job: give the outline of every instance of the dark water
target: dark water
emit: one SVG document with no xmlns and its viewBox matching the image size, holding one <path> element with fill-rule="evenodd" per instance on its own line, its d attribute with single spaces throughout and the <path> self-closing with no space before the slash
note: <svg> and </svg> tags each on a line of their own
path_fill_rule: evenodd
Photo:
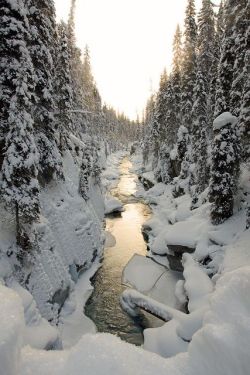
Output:
<svg viewBox="0 0 250 375">
<path fill-rule="evenodd" d="M 85 314 L 93 320 L 99 332 L 107 332 L 118 335 L 121 339 L 140 346 L 143 342 L 143 337 L 142 333 L 145 328 L 159 325 L 155 318 L 147 314 L 147 316 L 143 314 L 139 317 L 133 318 L 127 315 L 121 308 L 119 303 L 119 299 L 122 292 L 126 287 L 121 284 L 121 278 L 123 269 L 134 253 L 146 255 L 146 246 L 141 233 L 141 226 L 150 216 L 150 211 L 147 205 L 137 201 L 134 195 L 136 188 L 136 176 L 128 170 L 133 166 L 126 157 L 121 164 L 121 177 L 117 188 L 112 191 L 112 194 L 123 202 L 125 210 L 120 217 L 106 218 L 106 230 L 108 234 L 107 248 L 105 249 L 103 262 L 101 267 L 93 278 L 94 291 L 87 303 L 85 307 Z"/>
</svg>

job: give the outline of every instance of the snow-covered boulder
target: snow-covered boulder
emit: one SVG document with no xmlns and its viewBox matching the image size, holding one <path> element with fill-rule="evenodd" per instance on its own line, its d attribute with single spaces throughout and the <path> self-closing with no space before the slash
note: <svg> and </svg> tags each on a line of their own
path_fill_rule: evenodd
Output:
<svg viewBox="0 0 250 375">
<path fill-rule="evenodd" d="M 121 201 L 116 198 L 110 196 L 106 196 L 105 201 L 105 215 L 113 214 L 118 213 L 120 213 L 124 211 L 123 205 Z"/>
</svg>

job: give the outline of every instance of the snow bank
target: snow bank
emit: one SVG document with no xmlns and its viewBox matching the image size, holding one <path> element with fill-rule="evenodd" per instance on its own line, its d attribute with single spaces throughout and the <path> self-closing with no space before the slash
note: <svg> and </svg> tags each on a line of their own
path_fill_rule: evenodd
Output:
<svg viewBox="0 0 250 375">
<path fill-rule="evenodd" d="M 15 281 L 12 281 L 8 286 L 12 288 L 18 295 L 21 299 L 24 312 L 25 324 L 23 335 L 23 344 L 31 346 L 38 349 L 45 349 L 57 348 L 60 344 L 59 334 L 56 328 L 51 326 L 48 321 L 42 318 L 32 295 Z"/>
<path fill-rule="evenodd" d="M 84 335 L 78 343 L 69 350 L 55 351 L 43 351 L 25 347 L 20 351 L 22 336 L 23 319 L 21 304 L 15 292 L 0 286 L 0 297 L 2 302 L 0 326 L 1 347 L 0 356 L 1 362 L 0 375 L 29 375 L 33 374 L 40 375 L 78 375 L 82 374 L 93 375 L 127 375 L 131 374 L 146 375 L 158 374 L 185 375 L 193 375 L 197 374 L 208 375 L 247 375 L 249 370 L 250 304 L 249 290 L 250 286 L 250 267 L 248 266 L 224 274 L 218 281 L 215 290 L 210 299 L 209 306 L 202 323 L 202 327 L 196 332 L 190 344 L 180 341 L 177 336 L 172 337 L 172 355 L 182 344 L 182 351 L 187 351 L 168 359 L 161 358 L 157 355 L 128 344 L 109 334 Z M 176 332 L 176 327 L 173 323 L 169 331 Z M 163 342 L 160 350 L 164 351 L 165 347 Z M 164 330 L 160 329 L 161 334 L 164 338 Z"/>
<path fill-rule="evenodd" d="M 0 299 L 1 303 L 0 314 L 0 375 L 15 375 L 19 374 L 20 364 L 20 350 L 23 343 L 22 336 L 23 331 L 24 327 L 24 323 L 23 310 L 21 302 L 16 293 L 10 289 L 0 285 Z"/>
</svg>

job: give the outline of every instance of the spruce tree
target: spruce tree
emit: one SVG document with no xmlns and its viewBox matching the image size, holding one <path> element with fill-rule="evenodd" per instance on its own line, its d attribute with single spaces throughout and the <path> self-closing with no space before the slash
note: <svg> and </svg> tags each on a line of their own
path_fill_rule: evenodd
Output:
<svg viewBox="0 0 250 375">
<path fill-rule="evenodd" d="M 177 134 L 178 129 L 181 123 L 181 96 L 182 74 L 182 33 L 178 24 L 174 37 L 173 48 L 173 52 L 172 71 L 169 79 L 170 83 L 168 99 L 168 104 L 166 117 L 167 127 L 167 142 L 170 148 L 172 148 L 176 140 Z"/>
<path fill-rule="evenodd" d="M 35 94 L 34 111 L 33 109 L 34 124 L 36 132 L 35 136 L 40 156 L 39 167 L 40 177 L 46 181 L 50 180 L 54 177 L 63 178 L 61 157 L 56 142 L 56 132 L 55 113 L 56 109 L 54 97 L 55 93 L 53 85 L 55 60 L 55 49 L 56 31 L 54 1 L 49 0 L 27 0 L 28 16 L 31 29 L 31 36 L 29 42 L 29 49 L 34 67 L 36 76 Z"/>
<path fill-rule="evenodd" d="M 197 27 L 195 19 L 195 5 L 194 0 L 188 0 L 185 19 L 184 38 L 183 58 L 182 69 L 182 124 L 190 130 L 192 123 L 192 117 L 191 115 L 193 103 L 193 98 L 195 82 L 196 74 L 196 54 L 197 32 Z"/>
<path fill-rule="evenodd" d="M 198 196 L 205 188 L 209 179 L 209 174 L 207 148 L 207 136 L 213 116 L 211 109 L 210 86 L 212 79 L 212 73 L 211 69 L 214 58 L 214 39 L 215 31 L 213 7 L 210 0 L 203 0 L 201 9 L 198 20 L 198 31 L 197 68 L 196 81 L 194 89 L 194 102 L 192 110 L 192 159 L 195 164 L 195 169 L 193 175 L 195 187 L 190 191 L 194 191 L 193 204 L 197 201 Z"/>
<path fill-rule="evenodd" d="M 216 17 L 215 24 L 215 33 L 214 44 L 213 59 L 211 69 L 211 77 L 209 97 L 210 99 L 210 107 L 212 116 L 211 123 L 213 122 L 215 110 L 216 100 L 216 90 L 218 75 L 218 70 L 221 52 L 221 48 L 224 32 L 224 3 L 225 2 L 221 1 L 218 13 Z M 212 128 L 210 132 L 209 130 L 209 138 L 212 138 Z"/>
<path fill-rule="evenodd" d="M 29 38 L 30 31 L 28 22 L 25 13 L 24 2 L 20 0 L 15 3 L 10 0 L 0 0 L 0 35 L 4 36 L 1 45 L 0 69 L 1 91 L 1 114 L 0 123 L 5 135 L 5 151 L 1 174 L 1 195 L 7 205 L 13 208 L 16 213 L 18 235 L 20 235 L 21 223 L 30 223 L 38 218 L 39 212 L 39 189 L 37 178 L 38 152 L 34 141 L 33 120 L 31 115 L 32 103 L 32 98 L 34 87 L 34 70 L 27 46 L 26 42 Z"/>
<path fill-rule="evenodd" d="M 57 126 L 60 136 L 60 145 L 63 150 L 66 145 L 66 139 L 67 135 L 66 131 L 73 131 L 72 124 L 72 117 L 73 103 L 71 82 L 70 65 L 69 53 L 68 38 L 67 25 L 62 21 L 58 26 L 57 52 L 56 63 L 55 89 L 56 95 L 56 106 L 57 114 L 56 118 L 57 122 Z"/>
<path fill-rule="evenodd" d="M 154 113 L 154 116 L 152 124 L 151 132 L 153 148 L 153 170 L 155 169 L 158 163 L 158 154 L 161 144 L 166 137 L 166 92 L 168 84 L 168 79 L 167 74 L 165 69 L 162 75 L 161 75 L 159 91 L 158 92 L 156 98 Z"/>
<path fill-rule="evenodd" d="M 81 58 L 81 50 L 76 46 L 75 29 L 75 12 L 76 0 L 71 0 L 71 4 L 68 22 L 67 26 L 68 32 L 69 53 L 70 65 L 71 79 L 73 98 L 72 97 L 73 105 L 72 119 L 73 125 L 73 129 L 75 134 L 79 135 L 83 133 L 86 133 L 87 129 L 86 109 L 84 105 L 83 82 L 83 66 Z"/>
<path fill-rule="evenodd" d="M 211 222 L 216 225 L 220 224 L 233 215 L 234 195 L 237 188 L 237 182 L 239 171 L 240 151 L 241 153 L 239 132 L 237 130 L 237 118 L 233 116 L 227 111 L 216 118 L 214 122 L 214 135 L 212 157 L 212 166 L 209 190 L 210 201 L 212 202 L 211 211 Z"/>
<path fill-rule="evenodd" d="M 236 59 L 235 52 L 234 27 L 236 18 L 238 0 L 227 0 L 224 7 L 224 28 L 225 26 L 222 42 L 220 58 L 218 70 L 218 76 L 216 88 L 216 92 L 215 103 L 216 101 L 214 117 L 216 117 L 222 113 L 227 111 L 231 112 L 230 97 L 233 80 L 235 57 Z"/>
<path fill-rule="evenodd" d="M 230 94 L 230 106 L 232 113 L 238 116 L 240 115 L 241 105 L 242 100 L 244 83 L 248 79 L 249 73 L 245 68 L 245 62 L 246 64 L 245 55 L 250 47 L 247 40 L 247 33 L 249 33 L 250 11 L 250 6 L 248 0 L 238 0 L 236 5 L 234 9 L 235 15 L 235 22 L 233 26 L 233 35 L 232 37 L 234 41 L 234 55 L 235 57 L 233 69 L 233 77 L 232 86 Z"/>
</svg>

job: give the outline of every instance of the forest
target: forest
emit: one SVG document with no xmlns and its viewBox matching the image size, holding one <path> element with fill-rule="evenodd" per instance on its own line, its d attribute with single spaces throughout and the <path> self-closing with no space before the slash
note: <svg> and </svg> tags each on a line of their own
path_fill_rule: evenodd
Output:
<svg viewBox="0 0 250 375">
<path fill-rule="evenodd" d="M 171 70 L 163 67 L 158 89 L 149 97 L 142 115 L 133 120 L 103 101 L 93 73 L 90 48 L 86 45 L 83 51 L 78 47 L 75 26 L 76 0 L 71 0 L 68 21 L 57 21 L 55 3 L 51 0 L 0 0 L 0 308 L 0 375 L 46 375 L 99 375 L 152 374 L 191 375 L 248 375 L 250 371 L 249 349 L 250 337 L 250 293 L 250 7 L 249 0 L 222 0 L 218 7 L 210 0 L 202 0 L 201 8 L 197 12 L 195 0 L 187 0 L 183 25 L 177 25 L 173 41 Z"/>
</svg>

